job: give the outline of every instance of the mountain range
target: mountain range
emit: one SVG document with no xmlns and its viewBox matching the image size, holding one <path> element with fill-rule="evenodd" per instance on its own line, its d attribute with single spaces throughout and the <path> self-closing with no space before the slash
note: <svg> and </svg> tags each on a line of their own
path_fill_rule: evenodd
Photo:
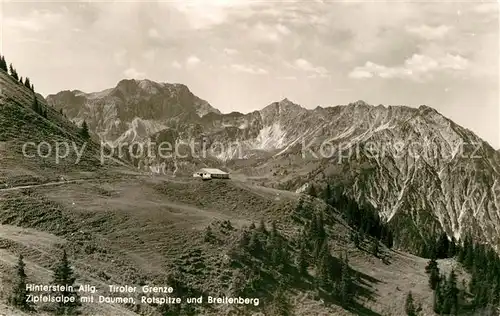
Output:
<svg viewBox="0 0 500 316">
<path fill-rule="evenodd" d="M 157 83 L 147 80 L 121 80 L 116 87 L 96 93 L 84 93 L 78 90 L 61 92 L 47 97 L 48 104 L 62 109 L 69 118 L 77 123 L 85 120 L 96 135 L 103 141 L 112 143 L 156 141 L 188 142 L 196 140 L 212 149 L 198 164 L 223 166 L 230 170 L 266 185 L 291 190 L 304 191 L 310 184 L 323 188 L 327 183 L 337 187 L 361 203 L 369 204 L 379 210 L 381 217 L 393 225 L 399 236 L 398 245 L 417 251 L 442 231 L 457 239 L 468 233 L 497 247 L 500 243 L 500 154 L 471 131 L 456 124 L 431 107 L 424 105 L 419 107 L 370 105 L 360 100 L 346 105 L 307 109 L 287 99 L 271 103 L 261 110 L 245 114 L 237 112 L 223 114 L 205 101 L 197 97 L 184 85 Z M 155 156 L 154 163 L 169 161 Z M 192 171 L 195 165 L 187 164 L 188 171 Z"/>
</svg>

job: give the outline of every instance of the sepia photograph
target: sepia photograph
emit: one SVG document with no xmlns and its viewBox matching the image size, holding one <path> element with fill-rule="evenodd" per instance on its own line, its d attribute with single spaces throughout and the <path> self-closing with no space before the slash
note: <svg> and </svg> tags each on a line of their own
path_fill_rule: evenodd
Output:
<svg viewBox="0 0 500 316">
<path fill-rule="evenodd" d="M 500 28 L 499 1 L 443 0 L 0 0 L 0 316 L 59 315 L 108 316 L 500 316 Z"/>
</svg>

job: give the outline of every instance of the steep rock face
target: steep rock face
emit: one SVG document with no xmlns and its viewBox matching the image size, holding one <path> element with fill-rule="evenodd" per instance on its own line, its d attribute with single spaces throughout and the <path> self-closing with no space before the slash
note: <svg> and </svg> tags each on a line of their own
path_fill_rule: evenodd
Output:
<svg viewBox="0 0 500 316">
<path fill-rule="evenodd" d="M 459 239 L 469 232 L 479 239 L 500 246 L 500 216 L 499 207 L 500 187 L 499 183 L 500 157 L 496 151 L 471 132 L 457 125 L 431 108 L 423 106 L 417 109 L 398 107 L 368 107 L 351 104 L 330 121 L 334 124 L 339 116 L 347 119 L 347 113 L 351 113 L 354 119 L 346 124 L 345 132 L 322 135 L 332 135 L 328 141 L 332 148 L 326 156 L 308 158 L 318 161 L 315 169 L 307 175 L 289 180 L 290 187 L 296 189 L 309 182 L 332 183 L 344 182 L 344 191 L 359 201 L 368 202 L 377 208 L 385 219 L 391 223 L 396 230 L 404 230 L 400 235 L 400 245 L 411 248 L 420 247 L 415 244 L 415 240 L 427 241 L 443 230 L 449 235 Z M 320 143 L 314 142 L 307 152 L 311 157 L 321 152 Z"/>
<path fill-rule="evenodd" d="M 125 142 L 140 141 L 165 128 L 174 122 L 182 121 L 191 117 L 200 117 L 209 113 L 221 113 L 205 101 L 195 96 L 185 85 L 177 84 L 158 83 L 148 80 L 122 80 L 114 88 L 95 93 L 84 93 L 78 90 L 61 92 L 47 97 L 47 102 L 57 108 L 62 108 L 67 116 L 77 123 L 86 120 L 91 130 L 97 134 L 103 141 L 116 143 Z"/>
</svg>

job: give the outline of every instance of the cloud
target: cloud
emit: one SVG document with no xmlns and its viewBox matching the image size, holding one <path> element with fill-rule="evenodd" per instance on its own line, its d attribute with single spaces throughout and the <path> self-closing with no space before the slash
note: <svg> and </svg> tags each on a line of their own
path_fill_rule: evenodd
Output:
<svg viewBox="0 0 500 316">
<path fill-rule="evenodd" d="M 232 71 L 238 72 L 242 72 L 255 75 L 261 75 L 268 74 L 268 72 L 264 69 L 257 67 L 249 65 L 234 64 L 230 67 Z"/>
<path fill-rule="evenodd" d="M 201 61 L 197 56 L 194 55 L 190 55 L 186 60 L 186 66 L 189 67 L 194 67 L 198 65 Z"/>
<path fill-rule="evenodd" d="M 282 24 L 277 24 L 276 26 L 276 30 L 280 33 L 284 35 L 287 35 L 291 33 L 290 29 L 286 26 Z"/>
<path fill-rule="evenodd" d="M 146 51 L 141 55 L 147 60 L 147 61 L 152 62 L 155 60 L 156 56 L 156 50 L 154 49 L 150 49 Z"/>
<path fill-rule="evenodd" d="M 197 0 L 192 0 L 188 1 L 173 1 L 168 3 L 176 8 L 181 14 L 183 14 L 189 25 L 193 29 L 198 30 L 209 29 L 215 26 L 225 23 L 228 19 L 232 11 L 236 8 L 240 11 L 244 11 L 245 7 L 253 5 L 251 1 L 241 0 L 219 0 L 215 1 Z"/>
<path fill-rule="evenodd" d="M 154 28 L 150 28 L 148 31 L 148 36 L 153 39 L 157 39 L 161 38 L 161 37 L 157 29 Z"/>
<path fill-rule="evenodd" d="M 126 61 L 127 54 L 127 50 L 123 49 L 117 51 L 113 54 L 113 58 L 116 64 L 116 65 L 121 66 L 125 65 Z"/>
<path fill-rule="evenodd" d="M 388 79 L 395 78 L 404 78 L 413 79 L 418 81 L 431 77 L 434 72 L 449 70 L 459 71 L 467 68 L 469 63 L 468 60 L 458 55 L 447 54 L 439 58 L 433 58 L 429 56 L 419 54 L 415 54 L 404 61 L 403 65 L 394 67 L 389 67 L 368 61 L 366 62 L 364 66 L 354 68 L 349 74 L 348 77 L 356 79 L 363 79 L 377 77 Z"/>
<path fill-rule="evenodd" d="M 249 35 L 252 40 L 259 42 L 276 43 L 281 41 L 282 37 L 285 34 L 282 32 L 286 32 L 287 28 L 283 26 L 280 32 L 280 28 L 259 22 L 249 30 Z"/>
<path fill-rule="evenodd" d="M 64 16 L 60 13 L 53 12 L 46 10 L 32 10 L 28 16 L 24 18 L 18 17 L 14 17 L 4 18 L 3 22 L 5 27 L 11 28 L 17 30 L 21 30 L 35 32 L 39 32 L 58 24 Z"/>
<path fill-rule="evenodd" d="M 123 73 L 127 78 L 134 79 L 142 79 L 146 77 L 146 74 L 142 72 L 137 71 L 135 68 L 127 68 Z"/>
<path fill-rule="evenodd" d="M 316 66 L 307 60 L 302 58 L 300 58 L 295 60 L 293 64 L 287 64 L 291 67 L 297 70 L 305 71 L 306 72 L 311 73 L 316 76 L 323 77 L 328 75 L 329 71 L 325 68 L 321 66 Z"/>
<path fill-rule="evenodd" d="M 499 5 L 498 3 L 490 2 L 485 2 L 487 3 L 483 3 L 479 4 L 473 8 L 473 11 L 477 13 L 484 14 L 490 13 L 494 13 L 498 14 L 499 10 Z"/>
<path fill-rule="evenodd" d="M 45 39 L 35 38 L 20 38 L 16 40 L 18 41 L 16 42 L 21 43 L 29 43 L 44 44 L 48 44 L 53 43 L 50 41 Z"/>
<path fill-rule="evenodd" d="M 299 79 L 295 76 L 281 76 L 279 77 L 278 78 L 278 79 L 287 80 L 295 80 Z"/>
<path fill-rule="evenodd" d="M 422 38 L 429 40 L 434 40 L 443 38 L 444 36 L 448 34 L 451 29 L 451 27 L 446 25 L 442 25 L 434 27 L 424 24 L 417 27 L 407 27 L 406 30 L 410 33 L 414 34 Z"/>
<path fill-rule="evenodd" d="M 233 55 L 238 54 L 238 50 L 229 48 L 224 48 L 224 50 L 223 50 L 226 55 Z"/>
<path fill-rule="evenodd" d="M 177 61 L 173 61 L 171 64 L 171 67 L 178 69 L 181 69 L 182 68 L 182 64 Z"/>
</svg>

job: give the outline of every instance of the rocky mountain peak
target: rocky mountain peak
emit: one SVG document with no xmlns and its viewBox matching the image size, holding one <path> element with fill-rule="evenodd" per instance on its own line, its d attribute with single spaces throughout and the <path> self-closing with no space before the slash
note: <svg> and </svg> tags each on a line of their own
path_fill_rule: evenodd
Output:
<svg viewBox="0 0 500 316">
<path fill-rule="evenodd" d="M 369 107 L 370 105 L 364 101 L 363 100 L 360 100 L 356 101 L 350 104 L 351 105 L 355 106 L 356 107 Z"/>
</svg>

